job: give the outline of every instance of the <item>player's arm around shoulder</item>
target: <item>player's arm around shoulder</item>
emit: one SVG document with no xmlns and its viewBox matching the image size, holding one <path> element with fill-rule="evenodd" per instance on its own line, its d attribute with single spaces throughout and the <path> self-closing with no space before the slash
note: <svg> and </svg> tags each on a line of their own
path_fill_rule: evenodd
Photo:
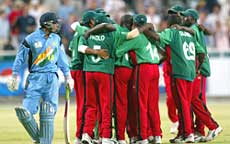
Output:
<svg viewBox="0 0 230 144">
<path fill-rule="evenodd" d="M 108 23 L 102 23 L 98 25 L 97 25 L 94 27 L 90 29 L 85 32 L 84 37 L 85 39 L 89 39 L 87 38 L 91 35 L 95 35 L 99 34 L 104 33 L 115 31 L 116 31 L 116 27 L 112 24 Z"/>
<path fill-rule="evenodd" d="M 138 28 L 136 28 L 131 31 L 127 33 L 126 39 L 132 39 L 140 35 L 140 33 L 143 33 L 144 31 L 154 29 L 153 24 L 151 23 L 146 23 L 145 25 L 141 26 Z"/>
<path fill-rule="evenodd" d="M 87 54 L 96 55 L 104 59 L 108 59 L 109 58 L 109 54 L 108 50 L 103 48 L 101 49 L 96 49 L 90 48 L 86 45 L 81 45 L 78 47 L 78 51 L 84 54 Z"/>
</svg>

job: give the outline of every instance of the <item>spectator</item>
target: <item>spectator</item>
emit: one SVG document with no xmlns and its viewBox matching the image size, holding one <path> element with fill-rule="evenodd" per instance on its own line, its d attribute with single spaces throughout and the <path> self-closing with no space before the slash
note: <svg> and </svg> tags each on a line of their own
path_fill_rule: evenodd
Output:
<svg viewBox="0 0 230 144">
<path fill-rule="evenodd" d="M 120 0 L 108 0 L 110 1 L 106 1 L 105 4 L 105 10 L 113 19 L 118 15 L 120 19 L 120 16 L 122 16 L 118 14 L 123 12 L 121 11 L 125 8 L 125 4 L 124 1 Z"/>
<path fill-rule="evenodd" d="M 168 27 L 168 19 L 167 15 L 163 15 L 162 17 L 157 31 L 161 32 L 162 31 Z"/>
<path fill-rule="evenodd" d="M 70 13 L 68 16 L 68 20 L 63 22 L 61 26 L 61 30 L 62 42 L 66 50 L 67 54 L 69 54 L 69 48 L 68 50 L 69 46 L 69 41 L 72 40 L 73 35 L 73 31 L 70 26 L 73 22 L 77 21 L 77 18 L 75 14 L 74 13 Z"/>
<path fill-rule="evenodd" d="M 74 13 L 74 7 L 75 6 L 71 5 L 70 0 L 61 0 L 61 5 L 59 9 L 58 10 L 58 16 L 64 21 L 68 21 L 69 15 L 72 13 Z"/>
<path fill-rule="evenodd" d="M 155 28 L 158 29 L 159 24 L 161 20 L 160 16 L 155 12 L 157 11 L 154 5 L 150 5 L 149 7 L 148 5 L 146 12 L 147 22 L 152 23 L 153 23 Z"/>
<path fill-rule="evenodd" d="M 12 44 L 11 37 L 9 36 L 8 40 L 4 46 L 3 45 L 3 50 L 15 50 L 15 48 Z"/>
<path fill-rule="evenodd" d="M 5 0 L 4 2 L 5 10 L 7 14 L 8 16 L 10 12 L 13 4 L 12 0 Z"/>
<path fill-rule="evenodd" d="M 19 17 L 15 25 L 15 28 L 16 26 L 19 30 L 18 43 L 19 41 L 19 43 L 23 41 L 26 36 L 35 30 L 36 26 L 36 21 L 34 17 L 30 15 L 29 15 L 28 11 L 29 13 L 29 5 L 25 5 L 23 9 L 23 15 Z"/>
<path fill-rule="evenodd" d="M 208 15 L 206 21 L 209 26 L 210 26 L 209 29 L 214 30 L 214 46 L 219 50 L 224 50 L 229 49 L 228 31 L 228 27 L 226 23 L 226 17 L 225 19 L 221 13 L 221 5 L 218 3 L 217 3 L 213 6 L 212 13 Z"/>
<path fill-rule="evenodd" d="M 4 7 L 2 8 L 0 8 L 0 22 L 1 26 L 0 31 L 0 47 L 8 42 L 7 41 L 7 40 L 9 36 L 9 29 L 10 31 L 9 23 L 7 19 L 7 14 Z"/>
<path fill-rule="evenodd" d="M 8 17 L 10 25 L 10 34 L 12 38 L 12 42 L 13 46 L 18 47 L 18 41 L 17 39 L 19 31 L 18 30 L 16 27 L 14 27 L 18 18 L 22 15 L 22 11 L 24 4 L 21 0 L 16 0 L 13 4 L 12 11 L 10 12 Z"/>
<path fill-rule="evenodd" d="M 44 13 L 45 12 L 45 8 L 43 7 L 39 1 L 40 0 L 33 0 L 30 2 L 31 6 L 29 9 L 29 15 L 33 16 L 36 20 L 37 25 L 39 23 L 39 19 L 43 12 Z"/>
<path fill-rule="evenodd" d="M 220 21 L 216 21 L 216 26 L 215 33 L 214 37 L 215 36 L 216 49 L 218 49 L 220 51 L 229 50 L 230 46 L 229 43 L 228 33 L 227 24 L 225 23 L 221 23 Z"/>
</svg>

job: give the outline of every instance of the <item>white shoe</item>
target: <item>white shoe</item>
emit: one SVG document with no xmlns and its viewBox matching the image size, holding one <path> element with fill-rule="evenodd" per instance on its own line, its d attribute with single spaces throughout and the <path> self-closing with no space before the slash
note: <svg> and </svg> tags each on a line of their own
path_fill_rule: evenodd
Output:
<svg viewBox="0 0 230 144">
<path fill-rule="evenodd" d="M 75 140 L 74 139 L 74 144 L 81 144 L 81 141 L 77 136 Z"/>
<path fill-rule="evenodd" d="M 206 137 L 206 141 L 211 141 L 212 140 L 217 136 L 223 131 L 222 127 L 219 126 L 219 127 L 213 130 L 209 130 L 209 131 Z"/>
<path fill-rule="evenodd" d="M 102 144 L 117 144 L 117 142 L 116 141 L 109 138 L 102 138 Z"/>
<path fill-rule="evenodd" d="M 136 138 L 138 137 L 131 137 L 130 140 L 130 144 L 135 144 L 138 139 Z"/>
<path fill-rule="evenodd" d="M 178 120 L 177 122 L 172 123 L 170 130 L 171 135 L 172 134 L 176 134 L 178 129 L 179 124 Z"/>
<path fill-rule="evenodd" d="M 194 143 L 194 134 L 192 133 L 190 134 L 186 137 L 184 138 L 184 142 L 187 143 Z"/>
<path fill-rule="evenodd" d="M 82 136 L 82 138 L 81 143 L 84 144 L 93 144 L 92 138 L 86 133 L 85 132 Z"/>
<path fill-rule="evenodd" d="M 93 144 L 101 144 L 102 142 L 102 138 L 99 137 L 99 139 L 94 139 L 92 140 Z"/>
<path fill-rule="evenodd" d="M 148 142 L 149 144 L 148 139 L 144 139 L 146 140 L 142 140 L 136 141 L 136 144 L 148 144 Z"/>
<path fill-rule="evenodd" d="M 183 141 L 183 136 L 181 135 L 179 135 L 174 138 L 169 139 L 169 142 L 172 143 L 178 143 Z"/>
<path fill-rule="evenodd" d="M 118 144 L 126 144 L 126 141 L 124 140 L 118 140 Z"/>
<path fill-rule="evenodd" d="M 149 136 L 148 138 L 148 142 L 151 143 L 155 142 L 154 141 L 154 136 Z"/>
<path fill-rule="evenodd" d="M 161 136 L 154 136 L 154 144 L 161 144 L 162 143 L 161 138 Z"/>
<path fill-rule="evenodd" d="M 206 142 L 206 137 L 201 135 L 199 132 L 196 132 L 194 135 L 194 141 L 197 142 Z"/>
</svg>

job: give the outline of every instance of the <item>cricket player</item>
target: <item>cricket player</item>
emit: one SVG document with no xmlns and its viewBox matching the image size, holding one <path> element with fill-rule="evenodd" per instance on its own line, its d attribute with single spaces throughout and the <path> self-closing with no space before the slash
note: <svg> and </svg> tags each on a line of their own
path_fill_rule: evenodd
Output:
<svg viewBox="0 0 230 144">
<path fill-rule="evenodd" d="M 90 29 L 86 35 L 87 40 L 83 40 L 83 44 L 79 48 L 79 52 L 85 53 L 87 48 L 99 49 L 103 48 L 107 48 L 109 53 L 109 57 L 104 59 L 90 55 L 85 55 L 84 62 L 83 70 L 85 71 L 86 75 L 86 84 L 88 89 L 86 91 L 86 97 L 87 95 L 86 104 L 87 109 L 86 112 L 86 118 L 83 136 L 81 141 L 84 143 L 92 143 L 92 131 L 94 127 L 97 116 L 97 111 L 100 116 L 99 121 L 102 121 L 100 127 L 98 127 L 102 129 L 101 135 L 102 139 L 102 143 L 112 143 L 114 142 L 110 139 L 112 135 L 111 130 L 111 118 L 112 114 L 113 94 L 113 85 L 114 63 L 115 59 L 114 54 L 114 47 L 115 35 L 119 35 L 122 39 L 129 39 L 133 38 L 137 36 L 146 28 L 148 28 L 148 26 L 139 29 L 135 29 L 127 33 L 123 33 L 119 31 L 111 32 L 107 32 L 95 35 L 90 35 L 90 34 L 95 34 L 94 32 L 97 26 L 92 29 Z M 109 23 L 108 19 L 103 15 L 99 14 L 95 21 L 95 25 L 103 22 L 108 23 L 103 26 L 108 26 L 115 27 Z M 96 108 L 99 107 L 99 110 Z"/>
<path fill-rule="evenodd" d="M 65 80 L 65 85 L 73 89 L 73 82 L 71 78 L 69 67 L 66 55 L 64 49 L 61 44 L 61 38 L 57 33 L 59 30 L 59 21 L 55 13 L 48 12 L 43 14 L 40 18 L 40 25 L 41 27 L 26 37 L 22 43 L 21 43 L 12 68 L 13 73 L 12 76 L 8 83 L 8 88 L 13 91 L 17 90 L 19 81 L 18 77 L 19 71 L 23 64 L 27 63 L 28 58 L 28 67 L 29 73 L 26 84 L 25 89 L 25 96 L 22 103 L 22 107 L 16 107 L 15 110 L 18 118 L 21 123 L 24 127 L 35 143 L 46 144 L 51 144 L 52 142 L 54 131 L 54 119 L 56 112 L 58 108 L 58 77 L 57 72 L 59 67 L 64 74 Z M 39 109 L 40 106 L 40 128 L 34 119 L 33 115 L 37 113 Z M 40 98 L 42 100 L 40 103 Z"/>
<path fill-rule="evenodd" d="M 146 37 L 142 34 L 137 37 L 122 44 L 116 51 L 116 56 L 121 56 L 132 49 L 135 53 L 137 66 L 136 64 L 134 72 L 135 76 L 135 83 L 131 86 L 135 88 L 136 92 L 135 93 L 135 97 L 137 100 L 137 120 L 138 134 L 137 132 L 138 139 L 137 143 L 148 143 L 148 136 L 154 136 L 156 141 L 154 143 L 161 143 L 161 137 L 160 118 L 158 105 L 159 95 L 158 85 L 159 81 L 159 68 L 158 70 L 159 57 L 157 51 L 156 46 L 150 43 Z M 146 24 L 147 19 L 145 15 L 139 14 L 134 16 L 134 28 L 139 27 Z M 148 127 L 152 128 L 151 129 L 151 134 L 149 135 L 148 131 Z"/>
<path fill-rule="evenodd" d="M 108 50 L 110 57 L 106 59 L 104 59 L 94 55 L 85 55 L 84 60 L 83 71 L 85 71 L 86 81 L 86 106 L 85 125 L 83 129 L 82 143 L 87 143 L 92 144 L 93 130 L 96 123 L 98 113 L 100 113 L 99 121 L 102 121 L 100 127 L 102 131 L 101 138 L 102 136 L 102 143 L 110 141 L 111 135 L 111 122 L 112 110 L 113 88 L 113 77 L 112 75 L 114 72 L 113 45 L 112 33 L 105 33 L 93 36 L 90 36 L 88 40 L 83 39 L 82 45 L 80 45 L 78 50 L 83 53 L 85 53 L 85 48 L 99 49 L 104 48 Z M 95 24 L 101 23 L 103 17 L 102 15 L 97 17 L 97 21 Z M 103 42 L 106 41 L 107 43 Z"/>
<path fill-rule="evenodd" d="M 128 53 L 125 53 L 123 56 L 119 57 L 115 56 L 115 70 L 114 74 L 115 86 L 115 96 L 114 100 L 115 106 L 114 111 L 115 109 L 114 115 L 115 113 L 115 123 L 116 137 L 118 141 L 119 144 L 126 144 L 125 137 L 125 130 L 127 122 L 128 104 L 128 97 L 130 93 L 129 90 L 132 72 L 132 67 L 133 69 Z M 128 32 L 132 30 L 133 18 L 131 15 L 125 15 L 120 18 L 120 25 L 116 25 L 116 30 L 122 32 Z M 119 35 L 115 35 L 115 48 L 117 48 L 126 40 L 122 40 L 119 33 L 116 33 Z"/>
<path fill-rule="evenodd" d="M 72 57 L 70 65 L 71 73 L 71 75 L 74 81 L 74 87 L 76 95 L 76 118 L 77 116 L 76 123 L 76 135 L 75 144 L 80 144 L 82 136 L 84 123 L 86 109 L 85 106 L 85 102 L 86 98 L 85 93 L 85 75 L 83 71 L 83 67 L 84 55 L 78 51 L 79 42 L 81 37 L 84 35 L 85 31 L 93 27 L 94 25 L 94 18 L 96 14 L 94 11 L 87 11 L 83 14 L 81 23 L 77 22 L 73 23 L 71 26 L 72 28 L 75 32 L 73 40 L 70 43 L 69 49 L 72 51 Z M 95 54 L 100 56 L 101 53 L 107 53 L 106 51 L 100 50 L 95 50 L 91 49 L 91 54 L 95 53 Z"/>
<path fill-rule="evenodd" d="M 162 47 L 165 45 L 170 45 L 171 59 L 173 79 L 172 92 L 173 97 L 178 111 L 179 125 L 178 134 L 174 139 L 170 139 L 170 143 L 181 142 L 194 142 L 194 136 L 191 123 L 191 116 L 190 111 L 192 95 L 192 82 L 196 75 L 196 70 L 195 61 L 196 55 L 199 62 L 198 69 L 203 61 L 204 55 L 204 51 L 202 47 L 197 42 L 193 35 L 183 30 L 178 30 L 174 28 L 167 28 L 158 35 L 156 32 L 152 35 L 155 39 L 160 41 Z M 181 18 L 177 15 L 169 15 L 168 19 L 169 25 L 177 24 L 181 24 Z"/>
<path fill-rule="evenodd" d="M 205 53 L 206 56 L 202 65 L 199 66 L 201 66 L 200 70 L 197 75 L 193 82 L 192 97 L 192 109 L 196 117 L 195 126 L 197 127 L 194 127 L 195 133 L 195 140 L 196 142 L 209 141 L 213 140 L 221 131 L 222 133 L 222 129 L 212 117 L 210 112 L 208 110 L 206 103 L 206 77 L 210 77 L 210 67 L 208 54 L 205 42 L 204 32 L 200 30 L 198 26 L 197 21 L 199 19 L 199 15 L 197 11 L 193 9 L 188 9 L 185 11 L 181 13 L 185 16 L 184 19 L 184 25 L 190 27 L 194 30 L 196 39 L 201 45 L 204 49 Z M 207 126 L 209 130 L 207 137 L 204 140 L 205 133 L 204 126 Z"/>
<path fill-rule="evenodd" d="M 168 113 L 169 119 L 171 120 L 172 124 L 170 128 L 170 133 L 174 133 L 173 134 L 177 132 L 178 124 L 179 126 L 177 111 L 176 106 L 174 100 L 172 96 L 171 83 L 172 85 L 172 69 L 170 59 L 171 59 L 170 54 L 170 47 L 168 44 L 165 49 L 167 54 L 167 56 L 165 62 L 163 64 L 163 75 L 165 84 L 166 96 L 166 102 Z M 181 12 L 185 9 L 184 8 L 178 5 L 176 5 L 172 7 L 168 10 L 168 15 L 175 14 L 179 16 L 180 12 Z"/>
<path fill-rule="evenodd" d="M 120 57 L 119 58 L 115 56 L 115 68 L 114 72 L 115 92 L 114 102 L 115 106 L 114 108 L 115 122 L 115 126 L 116 138 L 120 144 L 124 144 L 126 143 L 125 138 L 125 129 L 127 120 L 128 96 L 128 91 L 130 80 L 131 80 L 132 68 L 131 64 L 129 60 L 129 56 L 127 53 Z M 125 31 L 125 33 L 130 31 L 132 27 L 133 19 L 131 15 L 125 15 L 121 17 L 121 20 L 120 25 L 116 24 L 112 25 L 116 28 L 116 32 L 114 36 L 115 40 L 114 41 L 115 48 L 119 47 L 126 39 L 123 37 L 121 37 L 121 33 Z M 94 31 L 105 30 L 105 28 L 100 27 L 100 29 L 97 25 L 98 29 L 94 28 Z"/>
</svg>

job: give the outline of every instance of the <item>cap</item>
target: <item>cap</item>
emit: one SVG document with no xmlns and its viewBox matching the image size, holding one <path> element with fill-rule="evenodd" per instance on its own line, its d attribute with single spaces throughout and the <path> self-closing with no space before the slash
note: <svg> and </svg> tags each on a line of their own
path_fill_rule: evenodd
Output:
<svg viewBox="0 0 230 144">
<path fill-rule="evenodd" d="M 168 14 L 172 13 L 183 12 L 184 10 L 185 9 L 181 6 L 179 5 L 175 5 L 173 6 L 169 9 L 168 10 Z"/>
<path fill-rule="evenodd" d="M 136 14 L 138 15 L 134 15 L 133 19 L 134 23 L 138 24 L 139 25 L 143 25 L 147 23 L 147 19 L 145 15 L 141 14 Z"/>
<path fill-rule="evenodd" d="M 90 19 L 93 19 L 96 15 L 96 13 L 94 11 L 90 10 L 85 12 L 84 12 L 82 16 L 82 24 L 85 24 L 89 23 Z"/>
<path fill-rule="evenodd" d="M 107 18 L 106 15 L 99 13 L 98 12 L 94 18 L 95 22 L 95 25 L 102 23 L 110 23 L 109 18 L 108 20 L 108 16 Z"/>
<path fill-rule="evenodd" d="M 110 15 L 102 8 L 98 8 L 94 10 L 96 11 L 94 12 L 104 14 L 105 16 L 110 17 Z"/>
<path fill-rule="evenodd" d="M 46 22 L 55 22 L 55 23 L 59 22 L 59 19 L 55 13 L 51 12 L 47 12 L 45 13 L 41 16 L 39 21 L 41 26 L 45 25 L 46 24 L 48 23 Z"/>
<path fill-rule="evenodd" d="M 185 10 L 183 13 L 182 11 L 182 15 L 186 16 L 190 16 L 194 19 L 196 20 L 199 19 L 199 15 L 197 11 L 194 9 L 189 9 Z"/>
</svg>

